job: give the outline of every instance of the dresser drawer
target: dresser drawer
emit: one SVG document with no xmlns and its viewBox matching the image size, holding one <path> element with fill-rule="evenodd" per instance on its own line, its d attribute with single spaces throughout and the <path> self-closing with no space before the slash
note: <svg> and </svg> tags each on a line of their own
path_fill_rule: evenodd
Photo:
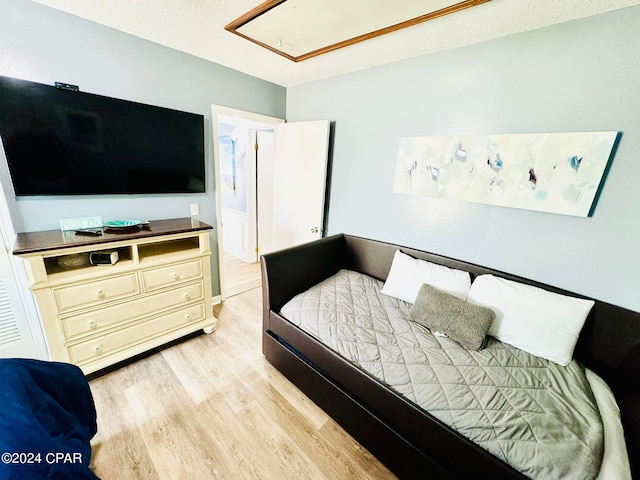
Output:
<svg viewBox="0 0 640 480">
<path fill-rule="evenodd" d="M 75 340 L 131 321 L 146 316 L 187 303 L 203 299 L 204 288 L 202 282 L 194 284 L 182 285 L 170 291 L 154 294 L 113 306 L 101 308 L 94 311 L 60 319 L 65 341 Z"/>
<path fill-rule="evenodd" d="M 149 291 L 161 288 L 202 277 L 202 261 L 199 259 L 190 261 L 142 271 L 144 290 Z"/>
<path fill-rule="evenodd" d="M 135 272 L 124 275 L 104 278 L 97 280 L 66 287 L 57 288 L 52 290 L 55 303 L 58 313 L 62 313 L 83 308 L 97 305 L 114 300 L 131 297 L 140 293 L 138 282 Z"/>
<path fill-rule="evenodd" d="M 204 319 L 205 315 L 204 301 L 178 311 L 169 313 L 122 329 L 111 333 L 107 333 L 96 338 L 67 347 L 71 362 L 80 366 L 132 347 L 145 341 Z"/>
</svg>

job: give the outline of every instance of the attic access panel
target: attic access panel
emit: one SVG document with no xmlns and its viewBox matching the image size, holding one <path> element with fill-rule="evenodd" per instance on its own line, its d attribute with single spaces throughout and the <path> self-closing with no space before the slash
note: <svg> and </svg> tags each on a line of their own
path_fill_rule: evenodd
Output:
<svg viewBox="0 0 640 480">
<path fill-rule="evenodd" d="M 268 0 L 227 25 L 225 29 L 296 62 L 303 60 L 432 19 L 490 1 L 486 0 L 334 0 Z"/>
</svg>

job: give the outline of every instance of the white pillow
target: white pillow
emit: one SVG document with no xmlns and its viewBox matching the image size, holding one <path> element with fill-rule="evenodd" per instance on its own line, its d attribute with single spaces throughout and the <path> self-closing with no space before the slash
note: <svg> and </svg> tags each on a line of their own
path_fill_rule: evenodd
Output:
<svg viewBox="0 0 640 480">
<path fill-rule="evenodd" d="M 414 258 L 398 250 L 395 253 L 390 271 L 381 292 L 387 295 L 404 300 L 410 303 L 414 303 L 421 287 L 425 283 L 465 300 L 471 284 L 470 274 L 466 272 Z"/>
<path fill-rule="evenodd" d="M 489 307 L 495 312 L 496 316 L 487 334 L 527 352 L 565 366 L 571 362 L 578 336 L 593 305 L 594 301 L 570 297 L 490 275 L 481 275 L 474 280 L 467 298 L 469 302 Z"/>
</svg>

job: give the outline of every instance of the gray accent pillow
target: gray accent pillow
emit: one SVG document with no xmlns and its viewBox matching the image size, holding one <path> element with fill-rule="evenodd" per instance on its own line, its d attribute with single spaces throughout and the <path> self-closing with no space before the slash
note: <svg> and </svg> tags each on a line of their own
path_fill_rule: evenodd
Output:
<svg viewBox="0 0 640 480">
<path fill-rule="evenodd" d="M 469 303 L 455 296 L 427 284 L 423 284 L 414 303 L 411 308 L 409 314 L 410 319 L 430 329 L 433 333 L 437 332 L 445 335 L 459 343 L 465 348 L 471 350 L 480 350 L 486 344 L 486 334 L 495 318 L 494 311 L 486 307 Z"/>
</svg>

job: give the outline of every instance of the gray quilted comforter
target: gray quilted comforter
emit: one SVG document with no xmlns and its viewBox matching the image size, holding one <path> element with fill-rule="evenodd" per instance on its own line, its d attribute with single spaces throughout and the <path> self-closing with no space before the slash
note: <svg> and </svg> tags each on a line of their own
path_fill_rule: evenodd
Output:
<svg viewBox="0 0 640 480">
<path fill-rule="evenodd" d="M 382 282 L 354 271 L 342 270 L 332 277 L 293 298 L 280 311 L 284 317 L 431 414 L 531 478 L 542 479 L 593 479 L 599 472 L 603 448 L 603 430 L 601 418 L 583 368 L 575 361 L 564 367 L 532 355 L 491 338 L 485 348 L 477 352 L 466 350 L 452 340 L 432 335 L 428 329 L 408 319 L 410 304 L 380 293 Z"/>
</svg>

